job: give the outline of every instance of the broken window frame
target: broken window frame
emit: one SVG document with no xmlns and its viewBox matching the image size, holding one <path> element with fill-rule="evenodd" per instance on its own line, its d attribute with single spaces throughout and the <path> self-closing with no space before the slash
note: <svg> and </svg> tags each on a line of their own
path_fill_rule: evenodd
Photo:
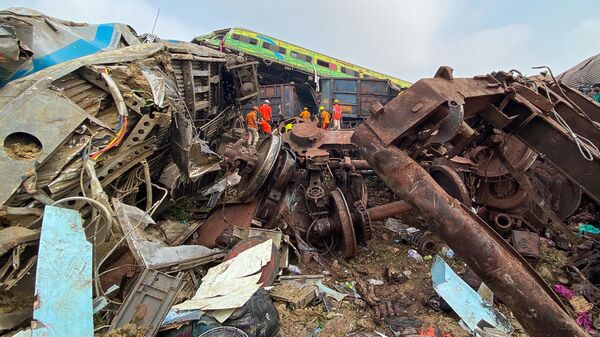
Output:
<svg viewBox="0 0 600 337">
<path fill-rule="evenodd" d="M 337 71 L 337 65 L 333 63 L 319 59 L 316 59 L 316 63 L 320 66 L 328 69 L 333 71 Z"/>
<path fill-rule="evenodd" d="M 360 77 L 360 73 L 358 71 L 342 66 L 341 68 L 341 72 L 347 75 L 349 75 L 355 77 Z"/>
<path fill-rule="evenodd" d="M 235 40 L 240 42 L 250 44 L 256 46 L 258 45 L 258 40 L 255 38 L 254 38 L 247 36 L 234 33 L 233 33 L 231 37 Z"/>
<path fill-rule="evenodd" d="M 280 45 L 270 43 L 266 41 L 263 41 L 262 46 L 262 48 L 278 53 L 282 54 L 286 54 L 287 51 L 286 48 L 279 46 Z"/>
<path fill-rule="evenodd" d="M 303 61 L 311 63 L 313 59 L 312 56 L 295 51 L 291 50 L 293 51 L 290 51 L 290 56 L 301 61 Z"/>
</svg>

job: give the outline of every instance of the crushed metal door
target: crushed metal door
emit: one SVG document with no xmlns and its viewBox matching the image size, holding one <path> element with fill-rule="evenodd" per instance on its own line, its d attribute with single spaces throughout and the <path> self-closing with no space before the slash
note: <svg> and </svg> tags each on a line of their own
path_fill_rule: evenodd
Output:
<svg viewBox="0 0 600 337">
<path fill-rule="evenodd" d="M 69 209 L 51 206 L 46 206 L 41 231 L 35 286 L 36 298 L 34 305 L 32 328 L 32 337 L 61 336 L 78 336 L 82 337 L 93 336 L 92 289 L 92 246 L 86 239 L 80 214 L 76 211 Z"/>
</svg>

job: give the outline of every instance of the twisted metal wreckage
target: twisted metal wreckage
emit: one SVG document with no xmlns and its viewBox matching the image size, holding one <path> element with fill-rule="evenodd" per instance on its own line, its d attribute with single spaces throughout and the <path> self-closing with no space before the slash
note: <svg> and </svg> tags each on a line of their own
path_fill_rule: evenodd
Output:
<svg viewBox="0 0 600 337">
<path fill-rule="evenodd" d="M 526 244 L 519 245 L 518 235 L 549 233 L 558 244 L 569 245 L 578 241 L 561 221 L 576 211 L 584 194 L 599 203 L 598 154 L 600 109 L 587 98 L 547 77 L 526 78 L 515 72 L 500 72 L 468 79 L 454 79 L 450 67 L 441 67 L 433 79 L 420 80 L 385 106 L 373 105 L 373 115 L 355 130 L 325 131 L 312 122 L 298 119 L 287 120 L 295 125 L 288 134 L 282 128 L 253 148 L 244 146 L 239 107 L 259 91 L 256 62 L 189 43 L 151 43 L 125 47 L 64 62 L 9 83 L 0 90 L 0 170 L 5 178 L 0 190 L 2 228 L 0 232 L 0 288 L 4 292 L 24 291 L 19 282 L 38 264 L 33 332 L 56 329 L 57 322 L 48 320 L 48 289 L 56 278 L 92 283 L 95 312 L 105 313 L 113 330 L 134 321 L 145 327 L 145 333 L 155 335 L 165 315 L 184 288 L 197 288 L 195 268 L 220 259 L 240 240 L 239 232 L 255 227 L 280 230 L 292 238 L 286 241 L 304 261 L 319 260 L 319 252 L 339 251 L 344 258 L 356 256 L 358 245 L 372 238 L 372 222 L 415 209 L 433 222 L 432 229 L 457 253 L 513 312 L 531 336 L 589 336 L 570 316 L 568 311 L 523 257 L 536 260 L 539 253 Z M 158 216 L 178 199 L 193 194 L 200 217 L 186 224 L 153 223 L 151 217 Z M 371 169 L 403 199 L 370 209 L 363 173 Z M 262 268 L 264 285 L 271 284 L 284 262 L 278 259 Z M 70 228 L 61 227 L 60 207 L 76 210 Z M 56 252 L 69 245 L 83 250 L 77 258 Z M 429 249 L 430 240 L 422 236 L 413 242 L 422 249 Z M 64 275 L 75 266 L 87 272 L 77 275 Z M 30 310 L 9 330 L 32 318 Z M 85 301 L 90 293 L 72 297 Z M 588 281 L 589 294 L 598 290 Z M 471 212 L 472 205 L 480 206 L 478 214 Z M 51 269 L 48 256 L 57 257 Z M 511 235 L 514 249 L 504 240 Z M 590 301 L 600 304 L 598 296 Z"/>
</svg>

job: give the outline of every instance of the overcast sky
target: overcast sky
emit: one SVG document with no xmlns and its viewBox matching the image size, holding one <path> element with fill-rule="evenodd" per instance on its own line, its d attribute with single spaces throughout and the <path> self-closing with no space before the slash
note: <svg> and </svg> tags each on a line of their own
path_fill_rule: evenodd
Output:
<svg viewBox="0 0 600 337">
<path fill-rule="evenodd" d="M 455 76 L 466 76 L 516 68 L 528 74 L 536 73 L 530 67 L 538 65 L 550 65 L 557 74 L 586 58 L 600 52 L 600 19 L 597 1 L 507 0 L 503 1 L 425 0 L 401 1 L 387 0 L 298 0 L 257 0 L 247 1 L 205 0 L 201 1 L 185 0 L 2 0 L 2 4 L 7 7 L 14 6 L 29 7 L 59 18 L 93 23 L 120 22 L 131 25 L 139 34 L 151 31 L 156 11 L 160 7 L 160 15 L 155 33 L 161 37 L 188 41 L 195 37 L 217 29 L 231 27 L 244 27 L 375 70 L 410 81 L 432 76 L 439 65 L 451 65 L 455 70 Z"/>
</svg>

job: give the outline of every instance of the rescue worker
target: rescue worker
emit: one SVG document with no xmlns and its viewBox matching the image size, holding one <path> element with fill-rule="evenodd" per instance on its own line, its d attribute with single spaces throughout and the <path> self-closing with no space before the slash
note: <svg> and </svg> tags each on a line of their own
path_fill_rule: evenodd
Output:
<svg viewBox="0 0 600 337">
<path fill-rule="evenodd" d="M 247 146 L 255 146 L 258 142 L 259 139 L 257 119 L 258 107 L 254 106 L 252 110 L 247 114 L 246 119 L 246 125 L 248 132 L 248 139 Z"/>
<path fill-rule="evenodd" d="M 285 131 L 286 133 L 291 132 L 293 128 L 293 124 L 291 123 L 287 123 L 285 126 Z"/>
<path fill-rule="evenodd" d="M 261 128 L 263 133 L 265 133 L 265 135 L 270 135 L 272 134 L 272 130 L 270 125 L 263 117 L 260 122 Z"/>
<path fill-rule="evenodd" d="M 264 102 L 260 107 L 259 111 L 262 118 L 265 121 L 270 125 L 271 125 L 272 117 L 272 109 L 270 105 L 270 101 L 268 100 L 264 100 Z"/>
<path fill-rule="evenodd" d="M 322 129 L 327 129 L 328 126 L 330 122 L 330 115 L 328 111 L 326 111 L 324 106 L 320 106 L 319 111 L 320 109 L 321 117 L 321 123 Z"/>
<path fill-rule="evenodd" d="M 342 114 L 342 108 L 339 104 L 339 100 L 335 99 L 337 100 L 334 100 L 333 110 L 332 127 L 333 130 L 340 130 L 341 128 Z"/>
<path fill-rule="evenodd" d="M 592 93 L 592 99 L 598 103 L 600 103 L 600 83 L 597 83 L 592 86 L 593 95 Z"/>
<path fill-rule="evenodd" d="M 311 113 L 309 112 L 307 107 L 304 107 L 303 111 L 299 114 L 300 118 L 307 120 L 310 120 L 311 116 Z"/>
</svg>

